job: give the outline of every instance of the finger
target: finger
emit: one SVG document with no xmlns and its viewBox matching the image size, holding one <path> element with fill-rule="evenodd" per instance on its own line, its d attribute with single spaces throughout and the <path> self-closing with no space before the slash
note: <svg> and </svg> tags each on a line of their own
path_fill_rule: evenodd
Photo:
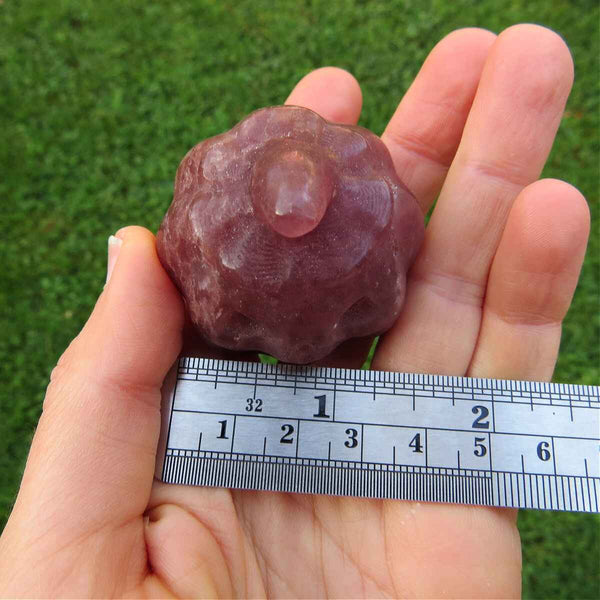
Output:
<svg viewBox="0 0 600 600">
<path fill-rule="evenodd" d="M 201 587 L 214 587 L 222 592 L 218 597 L 254 598 L 265 595 L 251 539 L 244 534 L 231 490 L 219 488 L 171 485 L 155 480 L 148 508 L 149 521 L 146 531 L 146 537 L 148 556 L 155 575 L 180 597 L 194 597 Z M 182 534 L 186 539 L 184 545 L 190 561 L 181 557 Z M 233 590 L 226 591 L 227 586 L 233 586 Z M 218 596 L 206 593 L 207 598 Z"/>
<path fill-rule="evenodd" d="M 163 504 L 150 511 L 145 537 L 147 549 L 153 569 L 153 575 L 178 598 L 204 597 L 209 598 L 234 598 L 227 566 L 220 547 L 210 529 L 186 509 L 174 504 Z"/>
<path fill-rule="evenodd" d="M 37 522 L 29 527 L 50 546 L 58 539 L 61 547 L 90 529 L 99 528 L 110 522 L 124 522 L 144 512 L 152 484 L 156 449 L 160 427 L 160 390 L 164 377 L 180 350 L 183 309 L 179 295 L 161 265 L 156 254 L 154 236 L 142 227 L 128 227 L 117 234 L 122 243 L 112 275 L 83 330 L 64 353 L 52 375 L 39 425 L 35 435 L 18 499 L 11 521 L 21 514 L 28 520 Z"/>
<path fill-rule="evenodd" d="M 469 28 L 452 32 L 439 42 L 430 53 L 416 78 L 399 105 L 382 136 L 390 152 L 400 178 L 416 197 L 424 213 L 428 211 L 439 192 L 458 147 L 466 120 L 478 86 L 484 64 L 496 36 L 492 33 L 483 29 Z"/>
<path fill-rule="evenodd" d="M 492 266 L 486 295 L 481 329 L 475 353 L 469 369 L 469 375 L 514 379 L 547 380 L 551 378 L 557 358 L 561 333 L 561 323 L 569 307 L 578 279 L 584 256 L 589 232 L 589 211 L 585 199 L 575 188 L 559 180 L 541 180 L 527 187 L 518 197 L 510 213 L 506 228 Z"/>
<path fill-rule="evenodd" d="M 358 121 L 362 106 L 362 96 L 359 84 L 350 73 L 342 69 L 334 67 L 323 67 L 308 74 L 300 80 L 286 101 L 287 105 L 301 106 L 313 110 L 327 120 L 337 123 L 355 125 Z"/>
<path fill-rule="evenodd" d="M 456 158 L 452 165 L 428 227 L 423 248 L 411 271 L 405 308 L 399 320 L 379 346 L 377 367 L 448 374 L 464 374 L 471 360 L 480 325 L 481 310 L 488 273 L 513 201 L 521 189 L 538 177 L 551 146 L 572 83 L 573 67 L 570 53 L 561 38 L 548 29 L 531 25 L 520 25 L 508 29 L 499 36 L 490 52 Z"/>
<path fill-rule="evenodd" d="M 488 52 L 496 37 L 493 33 L 482 29 L 470 28 L 453 32 L 440 41 L 432 51 L 390 121 L 382 137 L 391 154 L 398 175 L 415 196 L 424 214 L 428 211 L 438 194 L 457 148 Z M 341 345 L 330 355 L 316 364 L 335 367 L 360 368 L 365 361 L 372 343 L 373 338 L 364 338 L 359 342 L 352 340 Z"/>
</svg>

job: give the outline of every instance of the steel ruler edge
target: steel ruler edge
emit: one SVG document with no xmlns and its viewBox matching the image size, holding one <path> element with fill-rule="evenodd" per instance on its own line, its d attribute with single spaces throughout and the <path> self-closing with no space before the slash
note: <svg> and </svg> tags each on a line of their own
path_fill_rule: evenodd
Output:
<svg viewBox="0 0 600 600">
<path fill-rule="evenodd" d="M 166 483 L 275 491 L 598 513 L 600 493 L 600 390 L 598 386 L 416 374 L 280 364 L 270 364 L 183 357 L 173 367 L 163 386 L 162 422 L 155 476 Z"/>
</svg>

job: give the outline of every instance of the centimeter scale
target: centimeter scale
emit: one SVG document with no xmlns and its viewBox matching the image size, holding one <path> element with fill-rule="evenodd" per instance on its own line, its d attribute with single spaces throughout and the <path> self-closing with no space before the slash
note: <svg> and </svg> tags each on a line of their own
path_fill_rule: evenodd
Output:
<svg viewBox="0 0 600 600">
<path fill-rule="evenodd" d="M 279 491 L 587 512 L 599 512 L 600 482 L 600 387 L 592 386 L 410 374 L 375 371 L 251 363 L 198 358 L 180 358 L 163 388 L 162 428 L 156 476 L 167 483 Z"/>
</svg>

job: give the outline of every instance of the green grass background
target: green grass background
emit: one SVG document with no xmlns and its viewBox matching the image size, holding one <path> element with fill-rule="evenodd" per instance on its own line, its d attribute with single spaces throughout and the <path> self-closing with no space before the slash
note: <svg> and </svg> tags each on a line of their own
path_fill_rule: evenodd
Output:
<svg viewBox="0 0 600 600">
<path fill-rule="evenodd" d="M 379 133 L 431 48 L 444 34 L 462 26 L 481 26 L 497 32 L 514 23 L 526 21 L 546 25 L 561 33 L 573 51 L 576 74 L 575 86 L 544 176 L 563 178 L 578 186 L 589 200 L 593 217 L 593 232 L 582 276 L 566 323 L 555 381 L 598 384 L 599 378 L 599 139 L 599 11 L 597 1 L 527 0 L 343 2 L 332 0 L 277 2 L 270 0 L 231 2 L 179 0 L 158 3 L 147 0 L 0 0 L 0 245 L 2 261 L 0 272 L 0 523 L 5 520 L 13 502 L 51 368 L 87 318 L 104 282 L 107 236 L 126 224 L 138 223 L 155 230 L 171 200 L 173 174 L 184 153 L 200 139 L 223 132 L 256 107 L 281 103 L 299 78 L 315 67 L 331 64 L 347 68 L 360 80 L 365 97 L 361 124 Z M 524 595 L 528 598 L 599 598 L 599 519 L 588 515 L 522 512 L 519 520 L 524 551 Z"/>
</svg>

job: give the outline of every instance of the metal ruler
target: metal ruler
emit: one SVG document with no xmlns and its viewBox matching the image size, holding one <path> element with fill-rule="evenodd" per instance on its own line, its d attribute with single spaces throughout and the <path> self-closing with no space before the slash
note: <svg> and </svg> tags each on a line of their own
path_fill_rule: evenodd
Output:
<svg viewBox="0 0 600 600">
<path fill-rule="evenodd" d="M 163 423 L 155 476 L 168 483 L 293 492 L 588 512 L 599 512 L 600 484 L 600 387 L 592 386 L 484 379 L 286 365 L 274 365 L 182 357 L 172 371 L 163 389 Z"/>
</svg>

